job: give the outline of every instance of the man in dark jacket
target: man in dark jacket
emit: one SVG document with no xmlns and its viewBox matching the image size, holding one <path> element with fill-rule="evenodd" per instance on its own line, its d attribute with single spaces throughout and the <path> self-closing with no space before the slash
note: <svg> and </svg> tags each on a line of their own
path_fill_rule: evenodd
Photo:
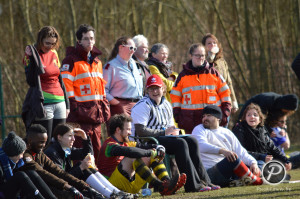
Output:
<svg viewBox="0 0 300 199">
<path fill-rule="evenodd" d="M 244 111 L 245 109 L 250 103 L 254 103 L 260 106 L 261 109 L 263 114 L 267 115 L 275 111 L 280 111 L 280 110 L 284 112 L 292 112 L 298 109 L 298 97 L 294 94 L 282 95 L 272 92 L 265 92 L 267 93 L 262 93 L 254 96 L 247 100 L 242 108 L 238 118 L 241 119 Z"/>
<path fill-rule="evenodd" d="M 27 149 L 24 154 L 24 158 L 25 165 L 23 166 L 24 170 L 35 170 L 52 190 L 55 195 L 60 196 L 64 198 L 72 197 L 79 198 L 83 198 L 83 196 L 80 192 L 84 193 L 84 195 L 91 196 L 97 195 L 97 192 L 91 188 L 84 182 L 74 177 L 61 169 L 51 160 L 44 154 L 42 150 L 44 149 L 47 138 L 47 133 L 46 129 L 42 126 L 38 124 L 34 124 L 28 129 L 27 134 Z"/>
</svg>

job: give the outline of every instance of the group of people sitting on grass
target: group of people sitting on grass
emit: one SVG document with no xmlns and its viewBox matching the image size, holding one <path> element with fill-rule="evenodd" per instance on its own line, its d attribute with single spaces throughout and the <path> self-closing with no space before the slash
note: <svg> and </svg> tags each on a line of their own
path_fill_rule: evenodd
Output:
<svg viewBox="0 0 300 199">
<path fill-rule="evenodd" d="M 274 158 L 284 163 L 286 170 L 296 168 L 299 163 L 299 156 L 287 158 L 283 151 L 284 142 L 277 146 L 272 140 L 277 137 L 282 138 L 288 138 L 287 133 L 279 136 L 274 132 L 275 128 L 286 128 L 286 126 L 280 126 L 292 110 L 296 110 L 298 101 L 296 95 L 289 95 L 281 96 L 274 93 L 265 93 L 255 96 L 248 101 L 242 111 L 240 121 L 233 127 L 233 132 L 219 125 L 223 115 L 220 107 L 213 105 L 208 105 L 203 109 L 202 124 L 197 125 L 190 134 L 183 135 L 173 125 L 172 108 L 163 95 L 163 81 L 156 75 L 151 75 L 146 84 L 146 96 L 133 107 L 131 117 L 124 114 L 117 114 L 112 117 L 108 125 L 109 136 L 100 149 L 99 168 L 95 167 L 92 144 L 88 135 L 74 124 L 60 124 L 56 126 L 51 143 L 45 148 L 47 140 L 47 130 L 39 124 L 34 124 L 28 129 L 25 141 L 11 131 L 4 141 L 0 150 L 0 177 L 1 181 L 0 188 L 4 198 L 14 198 L 18 195 L 29 198 L 135 198 L 144 185 L 148 183 L 163 195 L 172 195 L 183 186 L 186 192 L 217 190 L 221 187 L 252 184 L 259 185 L 263 183 L 261 176 L 262 165 Z M 163 162 L 165 153 L 174 155 L 181 174 L 169 175 Z M 159 141 L 160 145 L 153 144 L 148 142 L 144 143 L 129 140 L 130 135 L 145 137 L 154 137 Z M 270 120 L 270 128 L 264 126 L 265 116 L 261 110 L 267 110 L 269 115 L 279 115 L 277 119 L 277 126 Z M 274 101 L 272 106 L 270 101 L 267 105 L 274 108 L 265 107 L 256 100 L 264 97 L 263 103 L 271 96 Z M 81 137 L 83 141 L 83 148 L 72 147 L 76 137 Z M 276 105 L 277 100 L 290 101 L 286 107 L 281 103 Z M 270 136 L 269 129 L 277 136 Z M 284 115 L 276 114 L 283 110 Z M 73 164 L 76 160 L 78 164 Z"/>
<path fill-rule="evenodd" d="M 227 128 L 231 113 L 237 112 L 238 107 L 227 65 L 223 57 L 223 49 L 217 38 L 209 33 L 204 36 L 201 43 L 192 44 L 188 52 L 190 60 L 183 65 L 183 70 L 178 74 L 173 71 L 173 65 L 168 59 L 169 49 L 165 44 L 157 43 L 153 45 L 149 53 L 147 40 L 142 34 L 134 37 L 120 37 L 115 43 L 108 61 L 103 67 L 98 57 L 101 53 L 95 46 L 95 29 L 89 25 L 81 24 L 76 32 L 77 44 L 66 49 L 66 55 L 61 67 L 56 50 L 59 46 L 60 38 L 56 29 L 51 26 L 45 26 L 39 31 L 36 44 L 27 46 L 25 50 L 24 62 L 26 78 L 29 88 L 22 109 L 22 117 L 26 127 L 26 136 L 23 140 L 13 132 L 9 133 L 0 150 L 0 198 L 118 198 L 136 198 L 141 189 L 147 185 L 163 195 L 172 195 L 182 188 L 187 192 L 201 192 L 218 190 L 222 187 L 251 184 L 262 185 L 261 171 L 263 164 L 273 159 L 281 161 L 287 170 L 299 167 L 299 153 L 287 157 L 283 151 L 291 146 L 287 130 L 286 119 L 298 109 L 298 99 L 296 95 L 281 95 L 274 93 L 264 93 L 254 96 L 246 102 L 232 131 Z M 109 137 L 101 144 L 101 130 L 105 122 Z M 170 155 L 171 171 L 168 173 L 164 160 L 166 154 Z M 148 137 L 155 138 L 157 142 L 150 142 Z"/>
</svg>

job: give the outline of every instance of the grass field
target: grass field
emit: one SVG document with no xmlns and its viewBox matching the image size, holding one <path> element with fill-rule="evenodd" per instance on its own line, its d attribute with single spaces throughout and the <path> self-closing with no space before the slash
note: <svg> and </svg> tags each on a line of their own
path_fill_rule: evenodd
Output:
<svg viewBox="0 0 300 199">
<path fill-rule="evenodd" d="M 287 183 L 281 183 L 283 184 L 275 185 L 248 186 L 229 188 L 223 188 L 219 190 L 199 193 L 184 193 L 184 189 L 179 190 L 175 195 L 161 197 L 159 193 L 155 192 L 149 197 L 143 197 L 146 198 L 155 198 L 186 199 L 208 198 L 213 199 L 217 199 L 245 198 L 253 199 L 260 198 L 266 199 L 269 198 L 294 198 L 292 199 L 300 198 L 300 183 L 289 184 Z M 296 169 L 289 172 L 288 173 L 292 176 L 291 181 L 300 180 L 300 169 Z"/>
<path fill-rule="evenodd" d="M 229 188 L 223 188 L 219 190 L 199 193 L 185 193 L 183 188 L 174 195 L 161 197 L 159 193 L 155 192 L 150 196 L 143 198 L 164 198 L 169 199 L 167 198 L 174 199 L 196 199 L 200 198 L 221 199 L 242 198 L 253 199 L 260 198 L 264 199 L 271 198 L 291 198 L 295 199 L 300 198 L 300 183 L 282 183 L 278 185 L 270 185 L 252 186 L 248 186 Z M 297 170 L 292 170 L 288 172 L 291 176 L 291 181 L 300 180 L 300 169 L 295 169 Z M 293 151 L 300 150 L 300 146 L 294 146 L 286 153 L 288 154 Z"/>
</svg>

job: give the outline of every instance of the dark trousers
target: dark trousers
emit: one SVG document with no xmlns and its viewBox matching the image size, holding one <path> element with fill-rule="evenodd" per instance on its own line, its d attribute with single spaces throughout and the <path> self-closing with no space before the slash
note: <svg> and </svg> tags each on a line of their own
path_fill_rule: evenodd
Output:
<svg viewBox="0 0 300 199">
<path fill-rule="evenodd" d="M 99 161 L 99 157 L 101 145 L 101 124 L 90 124 L 81 122 L 77 122 L 80 126 L 80 128 L 84 130 L 90 137 L 92 143 L 94 156 L 95 158 L 95 163 L 97 164 Z M 81 137 L 76 137 L 75 141 L 73 145 L 74 147 L 78 148 L 82 148 L 83 146 Z M 74 164 L 76 164 L 80 161 L 74 161 L 73 160 Z M 97 167 L 99 167 L 98 164 Z"/>
<path fill-rule="evenodd" d="M 239 165 L 241 160 L 239 158 L 235 161 L 233 162 L 229 162 L 227 158 L 224 158 L 223 160 L 219 162 L 214 166 L 208 169 L 207 172 L 212 182 L 212 183 L 220 185 L 222 187 L 228 187 L 230 182 L 231 181 L 235 179 L 239 179 L 234 173 L 234 169 Z"/>
<path fill-rule="evenodd" d="M 176 137 L 171 137 L 161 136 L 157 138 L 157 139 L 161 145 L 163 145 L 166 149 L 166 153 L 175 155 L 175 159 L 180 172 L 187 174 L 187 181 L 184 187 L 186 192 L 192 192 L 197 191 L 206 184 L 211 183 L 210 179 L 204 167 L 200 158 L 200 153 L 198 143 L 196 139 L 192 136 Z"/>
<path fill-rule="evenodd" d="M 52 133 L 57 125 L 62 123 L 66 123 L 66 119 L 51 119 L 47 120 L 43 120 L 35 121 L 34 124 L 40 124 L 44 127 L 46 128 L 47 132 L 47 136 L 48 136 L 46 145 L 48 145 L 52 137 Z"/>
<path fill-rule="evenodd" d="M 292 164 L 292 169 L 296 169 L 300 167 L 300 152 L 298 151 L 294 152 L 290 154 L 289 153 L 290 157 L 289 159 Z"/>
<path fill-rule="evenodd" d="M 43 198 L 50 199 L 54 199 L 56 198 L 49 188 L 46 184 L 36 172 L 32 170 L 28 171 L 24 171 L 26 172 L 21 171 L 14 173 L 14 175 L 7 181 L 3 187 L 3 193 L 5 197 L 11 199 L 16 198 L 19 193 L 23 196 L 28 198 L 41 199 L 45 199 Z"/>
</svg>

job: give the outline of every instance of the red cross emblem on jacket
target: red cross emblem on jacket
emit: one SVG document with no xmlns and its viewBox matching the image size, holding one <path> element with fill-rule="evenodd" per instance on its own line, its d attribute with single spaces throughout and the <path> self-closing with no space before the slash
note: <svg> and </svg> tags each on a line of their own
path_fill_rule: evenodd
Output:
<svg viewBox="0 0 300 199">
<path fill-rule="evenodd" d="M 82 95 L 92 94 L 91 93 L 90 85 L 88 84 L 84 85 L 80 85 L 81 96 Z"/>
<path fill-rule="evenodd" d="M 192 100 L 191 102 L 191 94 L 185 94 L 183 95 L 184 97 L 184 104 L 191 104 Z"/>
</svg>

